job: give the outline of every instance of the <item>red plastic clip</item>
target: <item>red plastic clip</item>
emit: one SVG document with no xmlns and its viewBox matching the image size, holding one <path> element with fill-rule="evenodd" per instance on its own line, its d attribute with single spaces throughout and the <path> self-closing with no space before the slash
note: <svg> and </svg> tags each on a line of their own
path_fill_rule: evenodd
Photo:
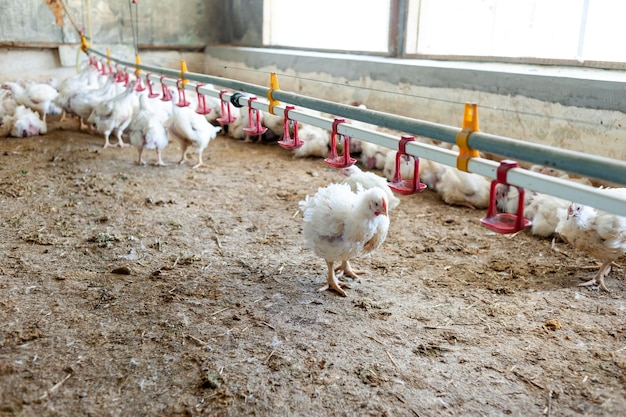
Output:
<svg viewBox="0 0 626 417">
<path fill-rule="evenodd" d="M 93 56 L 89 55 L 89 65 L 93 66 L 97 70 L 99 71 L 101 69 L 99 65 L 99 61 L 96 60 Z"/>
<path fill-rule="evenodd" d="M 101 68 L 101 74 L 104 75 L 108 75 L 113 73 L 113 70 L 110 64 L 110 63 L 107 62 L 107 64 L 102 63 Z"/>
<path fill-rule="evenodd" d="M 135 91 L 140 92 L 144 91 L 146 88 L 143 84 L 142 79 L 140 76 L 141 69 L 139 69 L 139 65 L 141 65 L 140 55 L 139 57 L 138 53 L 136 56 L 135 75 L 137 79 L 137 83 L 135 87 Z"/>
<path fill-rule="evenodd" d="M 295 106 L 287 105 L 284 111 L 284 123 L 283 136 L 282 140 L 278 141 L 278 144 L 282 147 L 289 150 L 299 148 L 304 144 L 299 138 L 298 133 L 298 125 L 297 121 L 291 120 L 288 115 L 290 111 L 295 109 Z M 292 139 L 290 132 L 291 127 L 293 127 L 294 134 Z"/>
<path fill-rule="evenodd" d="M 166 76 L 162 76 L 161 75 L 160 80 L 162 91 L 162 95 L 161 100 L 164 101 L 172 101 L 173 99 L 171 92 L 167 86 L 163 81 L 165 77 Z"/>
<path fill-rule="evenodd" d="M 177 88 L 178 92 L 178 100 L 176 104 L 179 107 L 185 107 L 189 106 L 190 102 L 186 99 L 184 85 L 184 80 L 180 79 L 178 79 L 176 83 Z"/>
<path fill-rule="evenodd" d="M 486 217 L 480 220 L 482 224 L 498 233 L 504 234 L 515 233 L 528 227 L 533 223 L 530 220 L 525 218 L 523 214 L 524 208 L 524 189 L 521 187 L 517 187 L 519 193 L 518 200 L 518 206 L 516 214 L 502 213 L 497 213 L 496 188 L 497 184 L 509 185 L 507 182 L 507 174 L 510 169 L 520 167 L 516 161 L 508 160 L 502 160 L 497 170 L 497 178 L 491 182 L 490 195 L 490 200 Z"/>
<path fill-rule="evenodd" d="M 196 85 L 196 89 L 198 104 L 196 111 L 196 113 L 204 115 L 211 113 L 212 109 L 211 108 L 207 108 L 205 95 L 200 92 L 199 88 L 203 86 L 205 84 L 199 83 Z"/>
<path fill-rule="evenodd" d="M 415 140 L 414 136 L 402 136 L 399 145 L 399 149 L 396 155 L 395 173 L 393 181 L 388 184 L 391 189 L 401 194 L 407 195 L 424 191 L 427 187 L 426 184 L 420 182 L 419 171 L 419 159 L 406 153 L 406 144 Z M 413 179 L 402 179 L 401 168 L 401 159 L 407 157 L 412 158 L 414 162 Z"/>
<path fill-rule="evenodd" d="M 127 86 L 128 84 L 129 79 L 129 75 L 125 70 L 120 68 L 118 63 L 117 65 L 116 63 L 116 73 L 114 77 L 114 81 L 117 82 L 124 82 L 124 86 Z"/>
<path fill-rule="evenodd" d="M 137 76 L 137 83 L 135 87 L 135 91 L 140 92 L 141 92 L 147 89 L 146 88 L 143 84 L 142 79 L 138 74 Z"/>
<path fill-rule="evenodd" d="M 113 77 L 114 77 L 114 82 L 118 82 L 122 81 L 122 78 L 123 74 L 119 66 L 120 65 L 116 63 L 115 66 L 115 73 Z"/>
<path fill-rule="evenodd" d="M 336 137 L 338 134 L 337 130 L 337 126 L 341 123 L 345 123 L 345 119 L 335 119 L 332 124 L 331 140 L 330 145 L 330 154 L 324 161 L 328 164 L 334 167 L 339 168 L 343 168 L 351 166 L 356 162 L 356 159 L 350 157 L 349 149 L 350 145 L 350 138 L 347 136 L 342 136 L 344 140 L 344 154 L 341 156 L 338 155 L 337 150 L 337 141 Z"/>
<path fill-rule="evenodd" d="M 257 97 L 250 97 L 248 100 L 248 115 L 249 119 L 247 128 L 243 128 L 243 131 L 250 135 L 259 136 L 266 132 L 268 128 L 261 126 L 261 112 L 257 109 L 252 108 L 252 101 L 257 99 Z"/>
<path fill-rule="evenodd" d="M 216 121 L 222 125 L 228 125 L 232 123 L 236 120 L 236 117 L 232 116 L 231 111 L 230 102 L 224 101 L 223 96 L 228 90 L 220 90 L 219 96 L 221 107 L 221 117 L 217 118 Z"/>
<path fill-rule="evenodd" d="M 152 75 L 151 73 L 147 73 L 146 76 L 146 83 L 148 90 L 148 97 L 151 98 L 155 98 L 159 96 L 159 94 L 154 92 L 153 89 L 153 85 L 150 79 L 150 75 Z"/>
</svg>

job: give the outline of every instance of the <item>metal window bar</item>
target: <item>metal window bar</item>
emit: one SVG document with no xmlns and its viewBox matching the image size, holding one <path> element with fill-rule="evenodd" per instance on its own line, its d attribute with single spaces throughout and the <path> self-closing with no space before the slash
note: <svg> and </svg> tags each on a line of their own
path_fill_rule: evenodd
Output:
<svg viewBox="0 0 626 417">
<path fill-rule="evenodd" d="M 471 148 L 526 162 L 547 166 L 588 177 L 626 186 L 626 162 L 579 152 L 555 148 L 482 132 L 472 132 L 467 141 Z M 415 135 L 455 144 L 460 128 L 430 122 L 300 95 L 280 90 L 273 90 L 273 98 L 282 102 L 380 126 Z M 533 172 L 522 168 L 514 168 L 509 171 L 507 183 L 608 211 L 626 217 L 626 199 L 604 193 L 596 188 L 570 181 Z M 148 71 L 151 82 L 161 82 L 160 74 L 170 78 L 163 78 L 162 83 L 175 88 L 181 71 L 121 61 L 89 48 L 89 52 L 124 66 L 127 73 L 137 68 L 143 70 L 139 75 L 145 79 Z M 234 80 L 191 72 L 184 72 L 185 79 L 206 84 L 212 84 L 262 97 L 267 95 L 270 88 Z M 347 123 L 338 125 L 338 133 L 392 149 L 398 149 L 399 137 L 353 126 Z M 455 167 L 458 154 L 453 151 L 422 143 L 410 142 L 406 148 L 408 154 Z M 500 163 L 477 157 L 469 159 L 468 170 L 492 179 L 496 179 L 496 170 Z M 289 113 L 291 119 L 329 130 L 332 128 L 332 120 L 293 110 Z M 269 111 L 268 101 L 255 99 L 251 107 L 264 111 Z M 219 91 L 203 86 L 197 89 L 202 94 L 219 98 Z M 196 92 L 196 84 L 186 83 L 184 89 Z M 245 97 L 239 97 L 240 106 L 247 106 L 249 100 Z M 285 106 L 281 104 L 274 107 L 276 113 L 284 111 Z M 224 98 L 231 100 L 232 94 L 225 93 Z"/>
</svg>

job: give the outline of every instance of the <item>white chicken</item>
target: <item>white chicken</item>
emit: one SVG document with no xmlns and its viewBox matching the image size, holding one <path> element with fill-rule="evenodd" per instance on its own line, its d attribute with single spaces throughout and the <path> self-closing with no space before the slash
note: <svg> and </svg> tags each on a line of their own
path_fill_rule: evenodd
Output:
<svg viewBox="0 0 626 417">
<path fill-rule="evenodd" d="M 599 270 L 592 279 L 579 285 L 584 286 L 599 286 L 608 292 L 604 279 L 611 270 L 611 264 L 626 253 L 626 217 L 620 216 L 577 203 L 570 203 L 567 208 L 559 210 L 559 222 L 556 228 L 556 232 L 565 241 L 573 247 L 599 259 L 603 262 Z M 626 198 L 626 188 L 617 188 L 615 189 L 605 189 L 605 191 Z"/>
<path fill-rule="evenodd" d="M 400 204 L 400 199 L 394 195 L 385 178 L 378 175 L 372 172 L 363 171 L 357 165 L 352 165 L 341 169 L 342 174 L 346 176 L 342 183 L 350 185 L 353 192 L 356 192 L 360 189 L 366 190 L 376 187 L 383 189 L 387 195 L 389 206 L 389 211 L 394 209 Z"/>
<path fill-rule="evenodd" d="M 487 178 L 477 174 L 463 171 L 462 170 L 422 158 L 419 161 L 419 170 L 420 180 L 431 190 L 437 192 L 442 200 L 448 204 L 465 206 L 476 209 L 486 208 L 489 203 L 491 182 Z M 397 152 L 392 150 L 387 155 L 384 170 L 385 176 L 389 181 L 393 181 L 396 169 L 395 165 Z M 414 165 L 411 157 L 403 157 L 400 162 L 401 175 L 403 179 L 414 179 Z"/>
<path fill-rule="evenodd" d="M 444 202 L 451 205 L 460 205 L 475 209 L 483 209 L 488 207 L 490 198 L 490 191 L 491 181 L 485 177 L 478 174 L 462 171 L 456 168 L 442 164 L 443 170 L 434 188 Z"/>
<path fill-rule="evenodd" d="M 549 237 L 555 234 L 556 228 L 559 221 L 558 212 L 559 209 L 564 210 L 569 206 L 569 201 L 546 194 L 539 193 L 535 193 L 529 200 L 524 210 L 524 216 L 532 222 L 530 230 L 531 234 L 543 237 Z"/>
<path fill-rule="evenodd" d="M 96 105 L 113 97 L 119 93 L 118 88 L 118 84 L 114 82 L 113 76 L 109 75 L 106 79 L 104 84 L 100 87 L 95 89 L 84 89 L 68 98 L 68 104 L 67 111 L 79 117 L 80 126 L 79 126 L 80 130 L 88 130 L 88 125 L 84 122 L 87 121 Z"/>
<path fill-rule="evenodd" d="M 248 126 L 248 108 L 238 108 L 231 105 L 231 112 L 236 109 L 239 113 L 236 118 L 232 123 L 228 125 L 228 136 L 229 136 L 235 139 L 242 140 L 246 139 L 247 135 L 243 129 Z"/>
<path fill-rule="evenodd" d="M 123 133 L 132 121 L 134 115 L 138 112 L 139 104 L 139 100 L 135 90 L 137 79 L 128 84 L 125 91 L 108 100 L 102 101 L 96 105 L 87 121 L 96 127 L 97 131 L 103 134 L 105 138 L 105 143 L 103 147 L 115 146 L 126 147 L 131 145 L 124 142 L 122 138 Z M 118 140 L 117 144 L 111 145 L 110 140 L 110 135 L 114 133 Z"/>
<path fill-rule="evenodd" d="M 280 114 L 275 115 L 268 112 L 263 114 L 262 124 L 268 129 L 263 136 L 263 141 L 268 142 L 277 141 L 283 138 L 284 132 L 284 115 Z"/>
<path fill-rule="evenodd" d="M 138 156 L 137 165 L 144 165 L 145 163 L 142 158 L 143 149 L 155 149 L 157 156 L 157 161 L 154 165 L 163 166 L 167 165 L 162 161 L 162 152 L 168 144 L 168 135 L 164 123 L 167 119 L 166 114 L 154 110 L 147 95 L 143 94 L 140 97 L 140 110 L 134 118 L 129 126 L 129 133 L 130 143 L 138 149 Z"/>
<path fill-rule="evenodd" d="M 293 150 L 293 155 L 298 158 L 313 157 L 319 157 L 326 158 L 329 154 L 330 133 L 328 130 L 320 128 L 319 127 L 307 124 L 302 124 L 298 132 L 300 140 L 304 143 L 301 147 Z"/>
<path fill-rule="evenodd" d="M 47 125 L 41 119 L 38 113 L 31 109 L 23 105 L 19 105 L 15 108 L 15 112 L 11 115 L 6 116 L 2 121 L 3 131 L 8 130 L 8 134 L 13 137 L 27 137 L 36 136 L 47 133 Z"/>
<path fill-rule="evenodd" d="M 343 271 L 344 276 L 353 277 L 358 283 L 360 279 L 357 274 L 363 272 L 351 270 L 350 259 L 370 253 L 380 247 L 386 238 L 390 223 L 387 211 L 388 203 L 386 193 L 378 187 L 353 193 L 348 184 L 332 184 L 324 188 L 320 187 L 315 195 L 299 202 L 299 206 L 303 214 L 303 237 L 308 247 L 325 260 L 328 268 L 327 284 L 318 291 L 333 289 L 343 296 L 348 296 L 342 287 L 349 287 L 348 283 L 338 280 L 335 271 Z M 342 262 L 338 268 L 334 269 L 335 262 Z"/>
<path fill-rule="evenodd" d="M 97 69 L 90 65 L 83 67 L 80 72 L 72 76 L 66 78 L 62 80 L 58 87 L 59 95 L 54 99 L 55 104 L 62 109 L 61 121 L 65 121 L 67 114 L 72 113 L 69 103 L 70 99 L 77 94 L 86 92 L 90 90 L 94 90 L 101 87 L 99 79 L 107 77 L 102 76 Z"/>
<path fill-rule="evenodd" d="M 8 136 L 12 127 L 12 117 L 15 112 L 17 105 L 12 95 L 9 91 L 5 90 L 0 90 L 0 137 L 4 137 Z"/>
<path fill-rule="evenodd" d="M 559 220 L 557 212 L 560 209 L 566 209 L 569 204 L 569 201 L 546 194 L 539 193 L 525 188 L 524 193 L 524 217 L 531 220 L 532 224 L 530 228 L 530 234 L 542 237 L 549 237 L 555 234 L 555 230 Z M 496 206 L 500 212 L 512 214 L 517 214 L 519 197 L 519 192 L 517 187 L 503 184 L 496 185 Z"/>
<path fill-rule="evenodd" d="M 17 103 L 25 106 L 37 112 L 41 115 L 42 121 L 46 124 L 47 114 L 60 114 L 60 108 L 54 103 L 54 99 L 58 96 L 58 91 L 49 84 L 36 82 L 26 82 L 24 86 L 14 82 L 5 82 L 1 87 L 11 91 Z"/>
<path fill-rule="evenodd" d="M 207 109 L 212 110 L 204 116 L 211 124 L 218 124 L 217 120 L 221 115 L 221 107 L 220 100 L 217 98 L 209 96 L 205 96 L 204 101 Z"/>
<path fill-rule="evenodd" d="M 446 166 L 443 164 L 434 161 L 421 158 L 419 165 L 419 169 L 420 181 L 427 185 L 428 189 L 435 191 L 437 186 L 446 170 Z"/>
<path fill-rule="evenodd" d="M 173 100 L 172 114 L 166 123 L 168 136 L 177 140 L 181 145 L 182 153 L 179 163 L 181 164 L 187 161 L 186 151 L 190 147 L 194 147 L 198 154 L 198 163 L 191 168 L 195 169 L 206 165 L 203 162 L 203 151 L 216 136 L 221 131 L 221 127 L 217 127 L 210 124 L 204 116 L 197 113 L 191 107 L 178 107 Z"/>
<path fill-rule="evenodd" d="M 540 165 L 533 165 L 528 169 L 531 171 L 540 173 L 545 175 L 552 176 L 580 183 L 585 185 L 592 186 L 592 182 L 587 178 L 583 177 L 573 177 L 565 171 Z"/>
<path fill-rule="evenodd" d="M 0 137 L 7 137 L 10 133 L 12 126 L 12 121 L 8 119 L 5 121 L 4 119 L 0 119 Z"/>
<path fill-rule="evenodd" d="M 386 153 L 385 160 L 383 171 L 384 175 L 388 181 L 393 181 L 395 176 L 396 168 L 396 158 L 398 151 L 394 150 L 390 150 Z M 410 156 L 406 156 L 401 158 L 400 163 L 400 169 L 401 175 L 403 179 L 413 179 L 414 173 L 414 167 L 413 160 Z"/>
<path fill-rule="evenodd" d="M 375 169 L 382 170 L 385 168 L 385 164 L 387 155 L 391 150 L 388 148 L 368 142 L 362 140 L 361 145 L 361 152 L 360 159 L 361 163 L 365 168 L 370 169 Z"/>
</svg>

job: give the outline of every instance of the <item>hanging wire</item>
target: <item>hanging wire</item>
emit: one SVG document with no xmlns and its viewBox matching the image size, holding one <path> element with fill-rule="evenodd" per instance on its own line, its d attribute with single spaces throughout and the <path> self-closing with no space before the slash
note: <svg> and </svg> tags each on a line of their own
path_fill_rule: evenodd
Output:
<svg viewBox="0 0 626 417">
<path fill-rule="evenodd" d="M 84 32 L 86 27 L 85 16 L 85 0 L 82 0 L 81 3 L 81 13 L 82 31 Z"/>
<path fill-rule="evenodd" d="M 606 128 L 611 127 L 601 123 L 564 117 L 554 116 L 548 116 L 545 114 L 494 106 L 484 105 L 479 103 L 481 108 L 487 110 L 504 113 L 509 113 L 542 119 L 563 121 L 579 125 L 587 125 L 596 127 L 601 126 Z M 463 106 L 467 101 L 460 101 L 400 92 L 385 90 L 362 86 L 351 86 L 362 90 L 404 97 L 433 101 Z M 306 81 L 335 86 L 344 87 L 352 87 L 347 83 L 341 83 L 280 73 L 280 78 L 290 78 L 302 81 Z M 253 69 L 219 65 L 213 65 L 225 69 L 262 74 L 269 74 L 276 71 L 262 71 Z M 471 101 L 478 101 L 476 100 L 468 100 Z"/>
<path fill-rule="evenodd" d="M 91 0 L 85 0 L 85 4 L 86 14 L 87 26 L 88 38 L 92 43 L 93 41 L 92 23 L 91 8 Z"/>
<path fill-rule="evenodd" d="M 76 30 L 77 34 L 81 35 L 81 31 L 78 27 L 68 10 L 63 0 L 59 0 L 60 4 L 61 4 L 64 11 L 74 29 Z"/>
<path fill-rule="evenodd" d="M 133 44 L 134 50 L 136 55 L 138 55 L 138 39 L 139 35 L 138 20 L 138 8 L 136 0 L 129 0 L 129 8 L 130 14 L 131 28 L 133 40 Z M 135 5 L 135 9 L 133 14 L 133 4 Z"/>
</svg>

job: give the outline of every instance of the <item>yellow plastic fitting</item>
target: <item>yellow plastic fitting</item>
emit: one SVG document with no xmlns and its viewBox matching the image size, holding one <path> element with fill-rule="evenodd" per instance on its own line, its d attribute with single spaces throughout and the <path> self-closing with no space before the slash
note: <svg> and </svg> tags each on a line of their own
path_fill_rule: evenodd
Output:
<svg viewBox="0 0 626 417">
<path fill-rule="evenodd" d="M 456 143 L 459 148 L 459 154 L 457 158 L 457 168 L 468 173 L 468 165 L 469 159 L 480 156 L 477 150 L 471 148 L 468 143 L 469 136 L 474 132 L 479 131 L 478 107 L 476 103 L 467 103 L 465 104 L 462 130 L 456 135 Z"/>
<path fill-rule="evenodd" d="M 140 55 L 136 54 L 135 59 L 136 64 L 135 71 L 135 76 L 138 77 L 139 77 L 139 73 L 141 72 L 141 69 L 139 69 L 139 65 L 141 65 L 141 61 L 139 56 Z"/>
<path fill-rule="evenodd" d="M 180 65 L 181 69 L 180 76 L 181 81 L 181 85 L 184 89 L 185 84 L 186 86 L 187 81 L 184 77 L 184 73 L 187 72 L 188 72 L 187 69 L 186 63 L 184 59 L 181 59 Z"/>
<path fill-rule="evenodd" d="M 85 35 L 81 35 L 81 48 L 82 52 L 87 53 L 87 49 L 91 46 L 89 42 L 87 42 L 87 39 Z"/>
<path fill-rule="evenodd" d="M 279 90 L 277 75 L 274 71 L 270 75 L 270 88 L 268 92 L 267 93 L 267 97 L 269 101 L 269 106 L 268 104 L 269 111 L 271 114 L 275 114 L 274 111 L 274 107 L 281 104 L 280 103 L 279 101 L 274 99 L 273 97 L 273 93 L 275 90 Z"/>
</svg>

